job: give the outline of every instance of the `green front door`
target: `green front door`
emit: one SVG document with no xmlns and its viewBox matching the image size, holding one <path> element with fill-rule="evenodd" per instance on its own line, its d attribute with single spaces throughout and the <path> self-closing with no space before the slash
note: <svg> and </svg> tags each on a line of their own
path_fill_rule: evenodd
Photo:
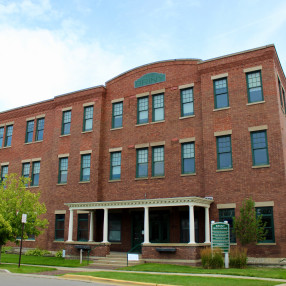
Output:
<svg viewBox="0 0 286 286">
<path fill-rule="evenodd" d="M 142 212 L 133 212 L 132 215 L 132 248 L 138 245 L 138 247 L 132 252 L 137 252 L 141 253 L 141 244 L 144 240 L 144 213 Z"/>
</svg>

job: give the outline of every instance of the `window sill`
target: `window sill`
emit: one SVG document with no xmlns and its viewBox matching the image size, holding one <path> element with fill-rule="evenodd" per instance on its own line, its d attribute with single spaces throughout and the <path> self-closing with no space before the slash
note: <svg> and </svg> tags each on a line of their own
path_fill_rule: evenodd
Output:
<svg viewBox="0 0 286 286">
<path fill-rule="evenodd" d="M 246 104 L 247 106 L 251 105 L 262 104 L 266 102 L 264 101 L 260 101 L 256 102 L 248 103 Z"/>
<path fill-rule="evenodd" d="M 151 179 L 164 179 L 166 177 L 164 176 L 155 176 L 151 177 Z"/>
<path fill-rule="evenodd" d="M 227 110 L 231 108 L 229 106 L 227 107 L 219 108 L 213 109 L 214 112 L 217 111 Z"/>
<path fill-rule="evenodd" d="M 11 148 L 11 146 L 5 146 L 1 149 L 4 149 Z"/>
<path fill-rule="evenodd" d="M 192 118 L 196 116 L 194 115 L 188 115 L 190 116 L 185 116 L 179 117 L 180 121 L 182 119 Z"/>
<path fill-rule="evenodd" d="M 116 180 L 110 180 L 107 182 L 111 183 L 116 182 L 120 182 L 122 180 L 120 179 Z"/>
<path fill-rule="evenodd" d="M 264 165 L 252 166 L 253 169 L 265 168 L 269 168 L 270 167 L 269 163 L 268 165 Z"/>
<path fill-rule="evenodd" d="M 277 244 L 275 242 L 271 243 L 270 242 L 268 243 L 256 243 L 257 246 L 274 246 Z"/>
<path fill-rule="evenodd" d="M 119 129 L 123 129 L 123 127 L 119 127 L 117 128 L 111 128 L 110 131 L 119 130 Z"/>
<path fill-rule="evenodd" d="M 70 134 L 63 134 L 58 137 L 66 137 L 72 135 Z"/>
<path fill-rule="evenodd" d="M 236 246 L 238 244 L 236 243 L 232 243 L 230 242 L 231 247 L 232 246 Z"/>
<path fill-rule="evenodd" d="M 110 241 L 109 240 L 110 244 L 117 245 L 121 245 L 123 243 L 121 242 L 114 242 Z"/>
<path fill-rule="evenodd" d="M 39 141 L 25 142 L 24 145 L 30 145 L 31 144 L 43 142 L 43 140 L 39 140 Z"/>
<path fill-rule="evenodd" d="M 54 240 L 53 243 L 65 243 L 65 241 L 63 240 Z"/>
<path fill-rule="evenodd" d="M 148 123 L 137 124 L 134 126 L 142 126 L 149 125 L 149 121 Z"/>
<path fill-rule="evenodd" d="M 197 174 L 195 173 L 185 173 L 187 174 L 183 174 L 179 175 L 182 177 L 189 176 L 194 176 Z"/>
<path fill-rule="evenodd" d="M 150 179 L 147 177 L 143 177 L 141 178 L 135 178 L 135 181 L 146 180 Z"/>
<path fill-rule="evenodd" d="M 83 184 L 90 183 L 90 181 L 79 181 L 79 184 Z"/>
<path fill-rule="evenodd" d="M 150 124 L 162 123 L 166 121 L 164 120 L 160 120 L 162 121 L 158 121 L 150 122 Z"/>
<path fill-rule="evenodd" d="M 87 131 L 83 131 L 81 132 L 82 134 L 89 133 L 93 132 L 93 130 L 89 130 Z"/>
<path fill-rule="evenodd" d="M 40 186 L 29 186 L 31 187 L 27 187 L 30 188 L 38 188 Z"/>
<path fill-rule="evenodd" d="M 66 184 L 68 183 L 59 183 L 55 185 L 59 186 L 68 185 Z"/>
<path fill-rule="evenodd" d="M 217 169 L 216 172 L 224 172 L 233 171 L 233 168 L 230 168 L 226 169 Z"/>
</svg>

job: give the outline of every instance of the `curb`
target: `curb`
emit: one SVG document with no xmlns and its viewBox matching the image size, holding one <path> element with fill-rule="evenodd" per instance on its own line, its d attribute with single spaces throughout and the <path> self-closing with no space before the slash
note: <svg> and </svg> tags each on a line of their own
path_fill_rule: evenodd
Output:
<svg viewBox="0 0 286 286">
<path fill-rule="evenodd" d="M 10 274 L 12 273 L 8 270 L 4 269 L 0 269 L 0 272 L 8 273 Z"/>
<path fill-rule="evenodd" d="M 121 280 L 108 278 L 94 277 L 95 276 L 78 275 L 66 274 L 61 277 L 64 279 L 74 280 L 87 281 L 95 282 L 100 281 L 113 282 L 124 285 L 136 285 L 155 286 L 175 286 L 177 285 L 173 285 L 167 284 L 169 285 L 163 284 L 152 283 L 142 282 L 131 281 L 125 280 Z"/>
</svg>

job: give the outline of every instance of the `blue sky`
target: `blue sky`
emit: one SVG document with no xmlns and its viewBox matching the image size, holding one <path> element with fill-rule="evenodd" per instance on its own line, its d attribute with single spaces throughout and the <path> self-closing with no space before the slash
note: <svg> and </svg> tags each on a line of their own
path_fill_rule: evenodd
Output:
<svg viewBox="0 0 286 286">
<path fill-rule="evenodd" d="M 9 109 L 51 98 L 57 95 L 102 84 L 116 75 L 140 65 L 161 60 L 184 58 L 199 58 L 204 60 L 269 44 L 275 44 L 282 66 L 286 70 L 286 0 L 271 1 L 265 0 L 147 0 L 142 1 L 134 0 L 0 0 L 0 112 Z"/>
</svg>

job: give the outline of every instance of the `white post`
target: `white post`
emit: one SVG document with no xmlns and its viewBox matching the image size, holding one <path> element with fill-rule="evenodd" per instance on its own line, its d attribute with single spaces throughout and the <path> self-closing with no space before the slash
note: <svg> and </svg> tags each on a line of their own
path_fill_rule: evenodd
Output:
<svg viewBox="0 0 286 286">
<path fill-rule="evenodd" d="M 72 242 L 73 240 L 72 235 L 73 237 L 73 210 L 70 209 L 69 225 L 68 238 L 68 242 Z"/>
<path fill-rule="evenodd" d="M 227 252 L 225 252 L 225 267 L 226 269 L 229 268 L 229 253 Z"/>
<path fill-rule="evenodd" d="M 101 242 L 106 243 L 108 242 L 108 210 L 106 207 L 104 210 L 104 216 L 103 231 L 103 241 Z"/>
<path fill-rule="evenodd" d="M 194 207 L 193 205 L 189 205 L 189 238 L 190 236 L 189 242 L 190 244 L 194 244 L 195 242 L 195 231 L 194 214 Z"/>
<path fill-rule="evenodd" d="M 205 207 L 205 243 L 210 243 L 210 233 L 209 218 L 209 207 Z"/>
<path fill-rule="evenodd" d="M 89 242 L 93 242 L 94 240 L 94 211 L 91 211 L 90 214 L 90 223 L 89 238 Z"/>
<path fill-rule="evenodd" d="M 82 260 L 83 254 L 82 256 L 83 252 L 83 249 L 80 249 L 80 264 L 82 264 Z"/>
<path fill-rule="evenodd" d="M 149 243 L 149 207 L 144 207 L 144 243 Z"/>
</svg>

